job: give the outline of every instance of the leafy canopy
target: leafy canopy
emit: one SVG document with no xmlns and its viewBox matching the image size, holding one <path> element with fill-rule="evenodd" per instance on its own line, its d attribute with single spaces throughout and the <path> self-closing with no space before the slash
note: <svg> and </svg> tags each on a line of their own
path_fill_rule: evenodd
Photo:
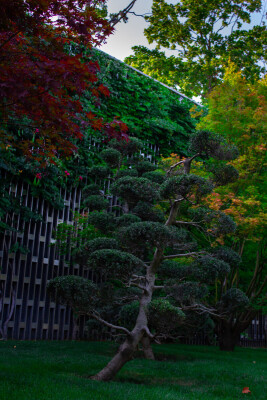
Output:
<svg viewBox="0 0 267 400">
<path fill-rule="evenodd" d="M 179 1 L 153 0 L 152 15 L 144 17 L 150 24 L 144 31 L 149 43 L 156 43 L 156 49 L 150 50 L 143 46 L 133 46 L 134 55 L 126 58 L 126 62 L 159 80 L 171 86 L 180 88 L 182 92 L 190 96 L 205 96 L 221 81 L 227 62 L 229 58 L 243 69 L 245 76 L 251 81 L 255 81 L 265 69 L 259 62 L 266 59 L 264 44 L 266 40 L 266 31 L 264 23 L 254 26 L 247 30 L 243 28 L 243 23 L 251 23 L 251 13 L 261 11 L 262 2 L 258 0 L 243 1 L 235 0 L 212 1 L 194 0 L 183 0 Z M 176 55 L 166 56 L 160 48 L 173 50 Z"/>
</svg>

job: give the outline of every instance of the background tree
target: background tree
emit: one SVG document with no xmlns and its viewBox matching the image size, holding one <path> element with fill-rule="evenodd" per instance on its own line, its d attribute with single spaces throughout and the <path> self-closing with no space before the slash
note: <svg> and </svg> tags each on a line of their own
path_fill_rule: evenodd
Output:
<svg viewBox="0 0 267 400">
<path fill-rule="evenodd" d="M 232 272 L 222 284 L 217 287 L 217 294 L 218 306 L 225 309 L 225 316 L 222 320 L 218 319 L 218 324 L 217 328 L 222 348 L 233 349 L 241 332 L 248 326 L 259 310 L 266 310 L 267 301 L 266 292 L 267 287 L 266 270 L 266 179 L 266 123 L 267 107 L 266 78 L 251 84 L 233 63 L 229 64 L 222 83 L 215 88 L 207 98 L 209 113 L 200 121 L 198 128 L 205 127 L 224 136 L 229 143 L 233 143 L 238 146 L 240 153 L 239 157 L 229 163 L 228 168 L 237 167 L 239 172 L 239 180 L 215 188 L 213 193 L 207 198 L 207 205 L 217 211 L 221 210 L 234 219 L 238 227 L 231 239 L 226 242 L 242 257 L 243 261 L 236 259 L 232 266 Z M 240 298 L 237 303 L 232 302 L 235 293 Z M 215 175 L 221 176 L 220 169 L 216 168 Z M 230 290 L 231 298 L 225 295 L 225 290 Z M 238 293 L 240 289 L 244 292 L 245 296 Z"/>
<path fill-rule="evenodd" d="M 153 77 L 173 87 L 179 87 L 182 92 L 190 96 L 206 96 L 221 80 L 229 58 L 243 70 L 246 77 L 253 82 L 265 71 L 264 65 L 259 61 L 266 61 L 266 54 L 264 48 L 266 41 L 266 31 L 263 18 L 261 25 L 256 25 L 247 31 L 242 24 L 251 22 L 251 13 L 260 11 L 263 3 L 259 0 L 251 0 L 247 2 L 239 1 L 211 1 L 207 2 L 188 0 L 175 1 L 170 3 L 164 0 L 153 0 L 152 15 L 144 17 L 149 23 L 149 27 L 144 31 L 149 43 L 156 43 L 156 50 L 150 50 L 141 45 L 133 47 L 134 55 L 126 58 L 126 62 Z M 160 51 L 161 47 L 175 51 L 177 55 L 167 57 L 164 52 Z"/>
<path fill-rule="evenodd" d="M 223 233 L 235 231 L 235 223 L 222 212 L 215 212 L 207 208 L 197 211 L 202 217 L 197 222 L 190 211 L 192 205 L 200 205 L 202 200 L 213 188 L 212 181 L 190 173 L 191 165 L 196 157 L 227 159 L 235 156 L 235 149 L 230 147 L 218 136 L 211 135 L 209 131 L 201 131 L 192 136 L 190 151 L 192 155 L 172 165 L 165 173 L 155 170 L 156 166 L 133 155 L 140 152 L 139 143 L 133 139 L 128 142 L 110 142 L 110 147 L 103 151 L 102 158 L 107 166 L 95 166 L 88 172 L 94 182 L 84 189 L 84 205 L 89 208 L 88 223 L 97 237 L 89 235 L 89 239 L 75 249 L 74 256 L 76 260 L 94 270 L 105 279 L 102 284 L 89 282 L 85 279 L 70 276 L 56 278 L 49 283 L 49 290 L 59 301 L 71 304 L 77 314 L 86 313 L 89 317 L 126 336 L 117 353 L 104 369 L 92 379 L 109 380 L 133 357 L 139 343 L 143 344 L 144 350 L 148 357 L 153 357 L 149 342 L 174 333 L 186 318 L 191 319 L 184 313 L 193 311 L 192 307 L 201 302 L 208 292 L 208 285 L 216 280 L 222 281 L 230 271 L 229 264 L 219 259 L 203 245 L 194 232 L 195 228 L 204 230 L 214 240 Z M 118 217 L 118 207 L 106 213 L 107 205 L 100 187 L 96 185 L 108 175 L 113 182 L 109 193 L 122 199 L 121 213 Z M 183 165 L 183 170 L 176 172 L 176 167 Z"/>
</svg>

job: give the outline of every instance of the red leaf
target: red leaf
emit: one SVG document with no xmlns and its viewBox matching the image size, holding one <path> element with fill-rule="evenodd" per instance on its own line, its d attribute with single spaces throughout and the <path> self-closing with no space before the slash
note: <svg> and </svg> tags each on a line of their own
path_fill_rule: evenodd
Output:
<svg viewBox="0 0 267 400">
<path fill-rule="evenodd" d="M 250 392 L 249 387 L 244 387 L 242 391 L 242 393 L 246 394 L 251 393 L 251 390 Z"/>
</svg>

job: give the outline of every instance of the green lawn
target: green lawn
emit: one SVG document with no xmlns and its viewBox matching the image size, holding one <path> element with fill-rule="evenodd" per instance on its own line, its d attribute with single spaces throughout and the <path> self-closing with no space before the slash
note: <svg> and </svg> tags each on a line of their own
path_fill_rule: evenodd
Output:
<svg viewBox="0 0 267 400">
<path fill-rule="evenodd" d="M 91 381 L 89 376 L 94 374 L 104 366 L 114 352 L 116 347 L 110 343 L 90 342 L 35 342 L 1 341 L 0 346 L 0 400 L 96 400 L 100 399 L 111 400 L 172 400 L 231 400 L 248 399 L 266 400 L 267 386 L 267 349 L 247 349 L 237 348 L 235 353 L 221 352 L 215 347 L 200 346 L 168 345 L 155 346 L 155 352 L 161 361 L 151 361 L 138 358 L 128 363 L 118 375 L 115 381 L 106 383 Z M 242 389 L 247 386 L 251 389 L 252 394 L 242 394 Z"/>
</svg>

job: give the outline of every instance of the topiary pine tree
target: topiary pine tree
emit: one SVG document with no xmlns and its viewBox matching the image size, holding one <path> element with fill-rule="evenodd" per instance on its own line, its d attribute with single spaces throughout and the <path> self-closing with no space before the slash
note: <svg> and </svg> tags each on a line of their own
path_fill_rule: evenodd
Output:
<svg viewBox="0 0 267 400">
<path fill-rule="evenodd" d="M 133 357 L 138 345 L 142 344 L 146 357 L 153 358 L 150 342 L 159 341 L 160 337 L 177 336 L 183 330 L 188 330 L 188 320 L 196 325 L 203 322 L 208 314 L 204 310 L 203 299 L 208 295 L 208 286 L 216 280 L 222 280 L 230 271 L 230 265 L 209 249 L 201 236 L 194 233 L 199 230 L 210 238 L 209 246 L 221 233 L 232 232 L 236 226 L 228 216 L 200 206 L 203 198 L 213 190 L 212 180 L 189 173 L 191 165 L 196 158 L 226 160 L 237 155 L 234 148 L 229 148 L 223 139 L 206 131 L 200 131 L 192 135 L 189 151 L 192 155 L 173 165 L 167 170 L 152 171 L 157 167 L 140 157 L 140 144 L 133 140 L 121 143 L 112 142 L 110 148 L 101 153 L 106 165 L 95 166 L 89 173 L 93 181 L 84 190 L 85 199 L 84 204 L 89 206 L 88 223 L 93 226 L 98 237 L 94 236 L 75 249 L 75 259 L 103 276 L 102 283 L 97 282 L 88 284 L 86 279 L 74 276 L 59 277 L 51 281 L 48 286 L 49 290 L 57 300 L 71 305 L 76 314 L 84 314 L 125 336 L 116 354 L 108 364 L 92 379 L 105 381 L 113 379 L 117 372 Z M 118 207 L 107 206 L 103 199 L 112 196 L 118 196 L 122 205 Z M 108 187 L 107 180 L 111 183 L 109 191 L 105 193 L 102 187 Z M 97 203 L 97 197 L 99 201 L 95 211 L 91 206 Z"/>
</svg>

